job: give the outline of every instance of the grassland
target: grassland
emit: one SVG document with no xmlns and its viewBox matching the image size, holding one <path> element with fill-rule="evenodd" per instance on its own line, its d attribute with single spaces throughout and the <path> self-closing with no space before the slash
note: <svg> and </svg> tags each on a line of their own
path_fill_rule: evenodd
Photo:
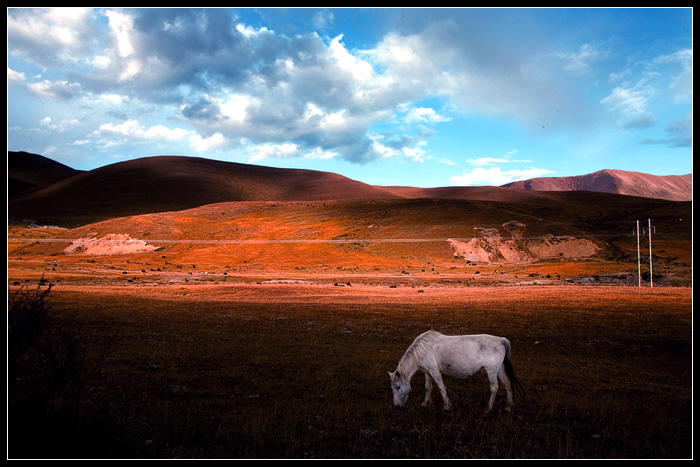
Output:
<svg viewBox="0 0 700 467">
<path fill-rule="evenodd" d="M 556 285 L 478 287 L 433 283 L 423 287 L 382 283 L 333 284 L 292 281 L 143 284 L 120 282 L 90 284 L 64 281 L 47 293 L 48 334 L 67 336 L 66 343 L 53 349 L 56 357 L 73 352 L 72 376 L 52 382 L 29 363 L 37 356 L 25 355 L 9 377 L 8 458 L 568 458 L 692 458 L 692 288 Z M 515 370 L 527 393 L 516 395 L 516 410 L 506 413 L 502 388 L 492 415 L 482 415 L 489 392 L 484 374 L 465 380 L 446 379 L 454 411 L 422 407 L 423 377 L 415 377 L 407 408 L 393 408 L 388 377 L 414 336 L 432 327 L 446 333 L 490 333 L 508 337 L 512 341 Z"/>
<path fill-rule="evenodd" d="M 314 202 L 225 202 L 187 210 L 120 217 L 71 229 L 19 223 L 8 226 L 8 345 L 8 458 L 356 458 L 691 459 L 692 453 L 692 205 L 581 193 L 555 195 L 555 201 L 525 203 L 436 199 Z M 454 411 L 421 407 L 423 380 L 416 376 L 407 408 L 393 408 L 388 376 L 414 338 L 431 327 L 447 334 L 488 333 L 507 337 L 512 343 L 515 369 L 527 392 L 516 396 L 516 410 L 506 413 L 502 391 L 490 416 L 482 415 L 490 391 L 482 373 L 467 380 L 446 379 Z M 561 256 L 514 262 L 475 262 L 456 255 L 448 239 L 473 236 L 476 228 L 499 229 L 502 237 L 513 220 L 526 225 L 529 238 L 553 235 L 592 239 L 601 249 L 595 257 Z M 654 240 L 654 288 L 645 276 L 639 289 L 636 245 L 627 228 L 649 215 L 659 229 Z M 65 248 L 76 239 L 108 238 L 115 233 L 158 246 L 158 250 L 67 254 Z"/>
</svg>

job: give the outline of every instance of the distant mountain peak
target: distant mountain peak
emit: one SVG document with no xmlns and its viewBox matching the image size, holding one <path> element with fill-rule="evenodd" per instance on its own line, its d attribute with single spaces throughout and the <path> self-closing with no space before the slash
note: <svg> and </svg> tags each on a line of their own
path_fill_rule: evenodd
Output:
<svg viewBox="0 0 700 467">
<path fill-rule="evenodd" d="M 537 191 L 590 191 L 678 201 L 692 201 L 692 174 L 681 175 L 659 176 L 638 172 L 613 169 L 604 169 L 586 175 L 562 177 L 547 177 L 535 178 L 509 183 L 501 186 Z"/>
</svg>

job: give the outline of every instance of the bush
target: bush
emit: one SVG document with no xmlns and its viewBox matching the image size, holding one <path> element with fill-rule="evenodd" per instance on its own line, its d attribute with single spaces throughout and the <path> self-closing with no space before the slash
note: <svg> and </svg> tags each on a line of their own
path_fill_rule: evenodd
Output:
<svg viewBox="0 0 700 467">
<path fill-rule="evenodd" d="M 99 428 L 95 430 L 94 408 L 90 406 L 89 385 L 98 364 L 86 365 L 75 321 L 54 315 L 49 296 L 51 288 L 40 285 L 34 290 L 22 288 L 8 294 L 8 456 L 14 458 L 52 458 L 89 456 L 95 446 L 96 436 L 102 436 Z"/>
</svg>

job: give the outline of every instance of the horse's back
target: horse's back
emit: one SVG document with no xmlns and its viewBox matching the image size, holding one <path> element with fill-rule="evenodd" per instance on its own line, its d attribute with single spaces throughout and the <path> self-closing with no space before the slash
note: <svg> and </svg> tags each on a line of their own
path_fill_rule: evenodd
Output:
<svg viewBox="0 0 700 467">
<path fill-rule="evenodd" d="M 505 356 L 506 349 L 503 343 L 504 338 L 486 334 L 477 335 L 461 335 L 449 336 L 443 335 L 433 342 L 433 354 L 443 372 L 456 376 L 468 376 L 485 367 L 500 367 Z"/>
<path fill-rule="evenodd" d="M 507 338 L 488 334 L 475 334 L 471 335 L 441 335 L 441 340 L 453 344 L 459 345 L 474 346 L 478 349 L 492 348 L 496 348 L 503 345 L 504 341 L 508 342 Z"/>
</svg>

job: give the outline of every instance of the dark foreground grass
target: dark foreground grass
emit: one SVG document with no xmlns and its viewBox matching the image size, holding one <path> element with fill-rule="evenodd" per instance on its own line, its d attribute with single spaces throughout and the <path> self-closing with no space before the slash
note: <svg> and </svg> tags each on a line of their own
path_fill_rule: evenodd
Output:
<svg viewBox="0 0 700 467">
<path fill-rule="evenodd" d="M 671 289 L 647 295 L 596 288 L 556 289 L 545 287 L 492 292 L 488 300 L 476 303 L 473 295 L 445 301 L 426 291 L 418 301 L 359 299 L 286 301 L 189 299 L 176 300 L 129 295 L 51 291 L 54 321 L 72 319 L 80 336 L 81 362 L 91 379 L 79 404 L 62 409 L 58 392 L 50 405 L 32 400 L 25 384 L 36 384 L 41 379 L 28 368 L 10 377 L 9 458 L 65 457 L 194 458 L 691 458 L 691 290 Z M 449 333 L 492 333 L 508 337 L 512 341 L 514 366 L 527 394 L 516 394 L 516 410 L 506 413 L 502 390 L 491 415 L 483 415 L 489 392 L 484 373 L 465 381 L 445 379 L 455 409 L 444 413 L 438 395 L 435 407 L 422 408 L 423 378 L 416 374 L 407 408 L 392 408 L 388 376 L 414 337 L 430 327 Z"/>
</svg>

